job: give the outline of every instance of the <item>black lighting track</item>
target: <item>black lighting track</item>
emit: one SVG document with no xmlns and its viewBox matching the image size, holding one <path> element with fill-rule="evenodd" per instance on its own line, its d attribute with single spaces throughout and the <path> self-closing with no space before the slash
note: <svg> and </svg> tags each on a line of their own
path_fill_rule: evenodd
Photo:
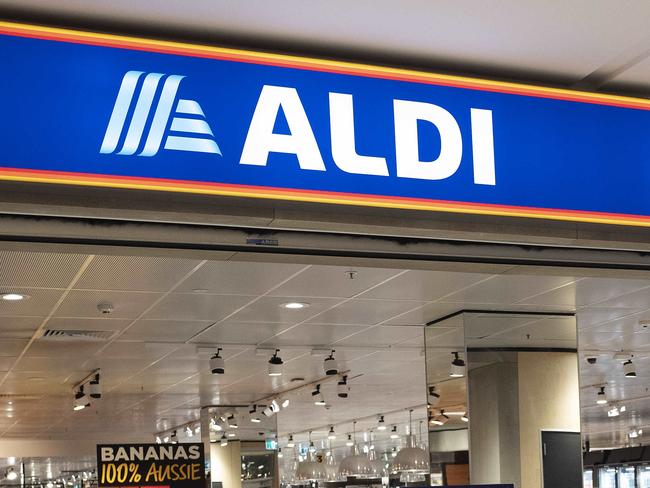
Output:
<svg viewBox="0 0 650 488">
<path fill-rule="evenodd" d="M 146 222 L 111 219 L 92 219 L 86 218 L 0 215 L 0 229 L 3 219 L 29 224 L 30 234 L 6 232 L 0 235 L 0 242 L 119 247 L 158 250 L 173 250 L 247 252 L 274 254 L 363 258 L 403 261 L 430 261 L 553 267 L 650 271 L 650 252 L 629 250 L 524 244 L 481 242 L 462 240 L 392 236 L 321 231 L 310 231 L 228 226 Z M 122 230 L 133 225 L 134 230 L 155 229 L 165 235 L 165 240 L 144 238 L 136 239 L 113 238 L 109 235 L 116 229 Z M 219 232 L 241 233 L 241 242 L 220 242 L 216 238 L 208 242 L 191 242 L 192 232 L 214 232 L 216 237 Z M 65 236 L 41 234 L 37 230 L 39 225 L 72 226 Z M 305 239 L 312 239 L 309 244 L 330 240 L 330 246 L 304 247 Z M 336 238 L 346 242 L 346 248 L 333 248 Z M 186 235 L 188 240 L 179 240 L 174 236 Z M 385 244 L 385 249 L 376 248 L 376 244 Z M 363 249 L 372 242 L 374 249 Z M 418 253 L 407 249 L 418 246 Z M 350 247 L 350 242 L 355 242 L 358 247 Z M 291 240 L 295 244 L 287 245 Z"/>
</svg>

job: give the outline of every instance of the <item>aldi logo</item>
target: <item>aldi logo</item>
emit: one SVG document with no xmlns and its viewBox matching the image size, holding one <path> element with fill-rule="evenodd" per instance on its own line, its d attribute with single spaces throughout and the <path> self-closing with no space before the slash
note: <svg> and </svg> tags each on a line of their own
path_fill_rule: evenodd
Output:
<svg viewBox="0 0 650 488">
<path fill-rule="evenodd" d="M 198 102 L 181 98 L 177 100 L 177 94 L 180 83 L 184 77 L 179 75 L 168 75 L 164 81 L 143 148 L 141 144 L 145 136 L 144 132 L 153 107 L 160 82 L 166 75 L 159 73 L 150 73 L 145 76 L 133 108 L 135 92 L 139 81 L 144 72 L 138 71 L 129 71 L 124 75 L 100 150 L 101 154 L 133 155 L 140 150 L 137 155 L 150 157 L 156 155 L 164 141 L 164 149 L 171 150 L 218 154 L 221 155 L 221 151 L 215 140 L 212 131 Z M 120 150 L 116 152 L 127 122 L 129 114 L 131 115 L 124 141 Z"/>
</svg>

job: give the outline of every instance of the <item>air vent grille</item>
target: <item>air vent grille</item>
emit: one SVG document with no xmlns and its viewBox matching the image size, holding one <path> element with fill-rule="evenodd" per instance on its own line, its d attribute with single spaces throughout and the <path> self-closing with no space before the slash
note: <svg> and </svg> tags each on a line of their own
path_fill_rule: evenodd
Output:
<svg viewBox="0 0 650 488">
<path fill-rule="evenodd" d="M 112 338 L 116 331 L 108 330 L 92 330 L 70 329 L 46 329 L 41 332 L 40 340 L 73 342 L 74 341 L 107 341 Z"/>
</svg>

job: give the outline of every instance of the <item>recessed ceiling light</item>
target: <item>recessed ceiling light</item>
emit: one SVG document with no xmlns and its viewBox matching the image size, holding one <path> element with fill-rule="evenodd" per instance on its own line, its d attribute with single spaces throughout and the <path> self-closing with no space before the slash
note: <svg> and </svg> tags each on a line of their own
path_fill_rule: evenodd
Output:
<svg viewBox="0 0 650 488">
<path fill-rule="evenodd" d="M 0 296 L 3 300 L 10 301 L 19 301 L 27 298 L 27 295 L 15 293 L 4 293 L 0 295 Z"/>
<path fill-rule="evenodd" d="M 288 302 L 280 305 L 282 307 L 288 309 L 293 309 L 293 310 L 306 308 L 310 306 L 310 304 L 305 302 Z"/>
</svg>

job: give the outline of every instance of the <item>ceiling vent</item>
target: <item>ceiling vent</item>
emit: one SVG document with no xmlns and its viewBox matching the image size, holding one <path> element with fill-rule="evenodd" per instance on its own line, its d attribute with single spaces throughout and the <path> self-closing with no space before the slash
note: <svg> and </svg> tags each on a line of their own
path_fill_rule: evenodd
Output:
<svg viewBox="0 0 650 488">
<path fill-rule="evenodd" d="M 77 342 L 81 341 L 90 342 L 107 341 L 115 335 L 116 331 L 110 330 L 91 330 L 69 329 L 44 329 L 41 333 L 39 339 L 42 340 L 64 342 Z"/>
</svg>

